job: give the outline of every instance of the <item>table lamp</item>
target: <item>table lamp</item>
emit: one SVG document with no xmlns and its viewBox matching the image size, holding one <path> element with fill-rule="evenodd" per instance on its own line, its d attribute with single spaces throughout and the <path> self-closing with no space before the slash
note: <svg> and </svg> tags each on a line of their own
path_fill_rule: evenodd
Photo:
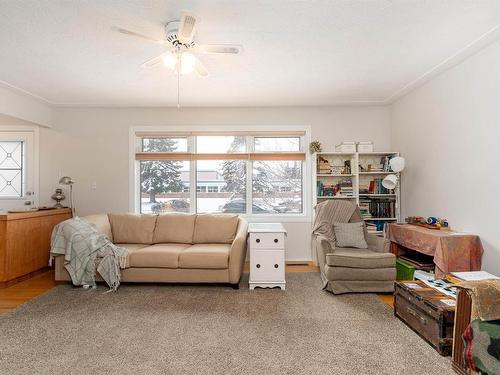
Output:
<svg viewBox="0 0 500 375">
<path fill-rule="evenodd" d="M 71 177 L 67 176 L 63 176 L 65 177 L 61 177 L 59 181 L 59 184 L 64 185 L 69 185 L 70 191 L 70 206 L 72 211 L 72 215 L 75 216 L 75 211 L 73 201 L 72 187 L 75 182 L 74 181 Z"/>
</svg>

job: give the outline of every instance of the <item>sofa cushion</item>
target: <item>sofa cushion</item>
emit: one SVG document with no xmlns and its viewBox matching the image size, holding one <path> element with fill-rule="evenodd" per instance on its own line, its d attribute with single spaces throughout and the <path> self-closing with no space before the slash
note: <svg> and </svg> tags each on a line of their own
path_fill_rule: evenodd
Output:
<svg viewBox="0 0 500 375">
<path fill-rule="evenodd" d="M 391 253 L 381 253 L 373 251 L 369 249 L 361 249 L 349 248 L 347 249 L 337 249 L 332 253 L 326 255 L 326 264 L 330 266 L 356 268 L 371 269 L 395 267 L 395 256 Z"/>
<path fill-rule="evenodd" d="M 196 216 L 195 214 L 175 213 L 169 213 L 167 214 L 162 214 L 157 217 L 156 225 L 153 238 L 153 243 L 179 243 L 192 244 Z"/>
<path fill-rule="evenodd" d="M 179 262 L 179 256 L 183 250 L 190 246 L 185 244 L 158 244 L 150 246 L 144 247 L 133 252 L 130 257 L 130 267 L 135 268 L 178 268 Z"/>
<path fill-rule="evenodd" d="M 136 214 L 129 213 L 125 214 L 110 214 L 108 215 L 111 227 L 113 238 L 115 243 L 129 243 L 148 244 L 152 244 L 154 231 L 156 223 L 157 215 L 143 214 Z"/>
<path fill-rule="evenodd" d="M 93 215 L 89 215 L 81 218 L 88 222 L 95 227 L 97 231 L 107 236 L 110 241 L 113 242 L 113 237 L 109 220 L 107 214 L 97 214 Z"/>
<path fill-rule="evenodd" d="M 220 269 L 224 269 L 228 268 L 229 256 L 231 245 L 225 244 L 197 244 L 191 246 L 184 250 L 182 252 L 179 257 L 179 268 Z"/>
<path fill-rule="evenodd" d="M 125 268 L 129 268 L 130 266 L 130 260 L 132 253 L 139 249 L 143 248 L 146 246 L 143 244 L 132 244 L 123 243 L 119 244 L 116 244 L 116 246 L 121 247 L 127 249 L 128 253 L 126 258 L 125 267 Z"/>
<path fill-rule="evenodd" d="M 364 223 L 360 222 L 355 223 L 334 223 L 333 225 L 335 236 L 336 246 L 342 248 L 346 247 L 361 248 L 366 249 L 368 246 L 365 238 L 364 227 Z"/>
<path fill-rule="evenodd" d="M 326 265 L 325 268 L 325 274 L 326 278 L 330 281 L 340 280 L 361 281 L 394 281 L 396 277 L 396 271 L 395 267 L 389 268 L 367 269 L 356 269 L 345 267 L 333 267 Z"/>
<path fill-rule="evenodd" d="M 196 218 L 193 239 L 193 244 L 206 244 L 210 243 L 229 244 L 234 240 L 239 220 L 238 215 L 224 214 L 199 214 Z"/>
</svg>

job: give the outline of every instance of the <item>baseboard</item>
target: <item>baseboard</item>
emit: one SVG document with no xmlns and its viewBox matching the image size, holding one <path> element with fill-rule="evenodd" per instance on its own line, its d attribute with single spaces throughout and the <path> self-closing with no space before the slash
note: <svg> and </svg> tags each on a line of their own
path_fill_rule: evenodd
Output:
<svg viewBox="0 0 500 375">
<path fill-rule="evenodd" d="M 41 269 L 34 271 L 22 276 L 6 281 L 0 282 L 0 289 L 3 289 L 11 286 L 18 283 L 26 280 L 43 273 L 44 273 L 51 269 L 48 266 Z"/>
</svg>

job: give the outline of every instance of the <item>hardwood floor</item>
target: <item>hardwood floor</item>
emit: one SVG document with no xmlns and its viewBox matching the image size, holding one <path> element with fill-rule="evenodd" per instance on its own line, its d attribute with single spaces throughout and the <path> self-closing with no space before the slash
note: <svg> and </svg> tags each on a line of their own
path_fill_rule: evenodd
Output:
<svg viewBox="0 0 500 375">
<path fill-rule="evenodd" d="M 50 271 L 43 273 L 13 285 L 6 288 L 0 289 L 0 314 L 10 310 L 51 289 L 56 286 L 56 282 L 54 280 L 54 273 L 51 269 Z"/>
<path fill-rule="evenodd" d="M 54 273 L 52 270 L 3 289 L 0 289 L 0 314 L 11 310 L 37 296 L 51 289 L 57 285 L 54 279 Z M 319 267 L 315 266 L 312 262 L 305 262 L 296 264 L 288 263 L 286 266 L 286 272 L 319 272 Z M 378 297 L 393 308 L 393 296 L 390 294 L 379 294 Z M 244 272 L 248 272 L 250 264 L 246 263 L 244 268 Z"/>
</svg>

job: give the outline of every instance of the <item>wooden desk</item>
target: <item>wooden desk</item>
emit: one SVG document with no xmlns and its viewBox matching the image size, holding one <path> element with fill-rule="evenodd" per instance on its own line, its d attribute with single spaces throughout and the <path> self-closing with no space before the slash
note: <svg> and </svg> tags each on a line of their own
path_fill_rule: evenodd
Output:
<svg viewBox="0 0 500 375">
<path fill-rule="evenodd" d="M 21 213 L 0 214 L 0 289 L 30 277 L 47 268 L 49 259 L 50 249 L 50 240 L 52 231 L 55 225 L 67 219 L 71 218 L 71 209 L 56 209 L 50 210 Z"/>
<path fill-rule="evenodd" d="M 407 224 L 389 224 L 388 237 L 391 242 L 391 251 L 398 257 L 401 247 L 431 256 L 435 265 L 435 273 L 438 278 L 445 277 L 449 272 L 470 271 L 476 271 L 481 269 L 481 260 L 483 252 L 483 248 L 479 237 L 476 235 L 446 231 L 434 230 L 418 226 Z"/>
</svg>

